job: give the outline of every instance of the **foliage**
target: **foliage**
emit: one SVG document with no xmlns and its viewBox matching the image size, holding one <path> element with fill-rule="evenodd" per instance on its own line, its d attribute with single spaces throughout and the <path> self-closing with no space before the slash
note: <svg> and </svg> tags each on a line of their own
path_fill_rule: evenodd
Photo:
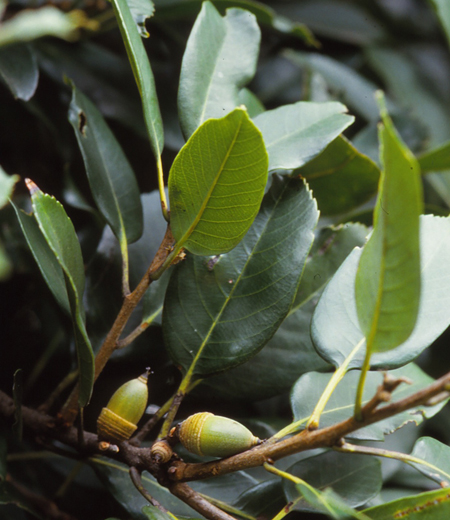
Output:
<svg viewBox="0 0 450 520">
<path fill-rule="evenodd" d="M 450 206 L 450 11 L 445 0 L 390 2 L 379 0 L 305 0 L 260 3 L 252 0 L 128 0 L 64 2 L 54 6 L 0 0 L 0 123 L 2 138 L 0 177 L 0 279 L 2 310 L 0 417 L 0 514 L 13 520 L 29 518 L 141 519 L 208 518 L 280 519 L 284 516 L 367 520 L 410 519 L 444 520 L 448 517 L 450 477 L 449 419 L 450 375 L 444 363 L 449 324 Z M 224 460 L 200 458 L 179 445 L 175 424 L 199 410 L 240 419 L 264 442 Z M 99 412 L 119 385 L 140 375 L 150 365 L 150 404 L 134 438 L 116 445 L 94 434 Z M 157 438 L 169 451 L 168 461 L 158 458 L 150 449 Z"/>
</svg>

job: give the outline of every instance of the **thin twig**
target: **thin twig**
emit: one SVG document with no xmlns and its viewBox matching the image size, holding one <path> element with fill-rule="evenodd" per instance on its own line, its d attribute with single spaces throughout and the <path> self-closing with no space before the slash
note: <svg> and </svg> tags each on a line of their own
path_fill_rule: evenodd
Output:
<svg viewBox="0 0 450 520">
<path fill-rule="evenodd" d="M 134 485 L 141 495 L 152 505 L 156 507 L 163 512 L 169 511 L 161 505 L 157 500 L 153 498 L 150 494 L 145 488 L 142 483 L 141 476 L 141 472 L 135 467 L 130 467 L 129 472 L 130 477 Z"/>
</svg>

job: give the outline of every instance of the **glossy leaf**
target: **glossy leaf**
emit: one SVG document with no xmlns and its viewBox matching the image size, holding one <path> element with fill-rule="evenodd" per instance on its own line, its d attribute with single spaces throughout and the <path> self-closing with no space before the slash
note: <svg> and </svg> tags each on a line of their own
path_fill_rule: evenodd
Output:
<svg viewBox="0 0 450 520">
<path fill-rule="evenodd" d="M 348 224 L 335 228 L 322 228 L 314 241 L 309 258 L 307 259 L 296 298 L 289 313 L 276 332 L 262 350 L 244 364 L 210 378 L 202 383 L 199 391 L 203 393 L 205 388 L 210 389 L 214 395 L 227 400 L 246 399 L 258 400 L 279 395 L 290 390 L 292 386 L 301 374 L 312 371 L 320 371 L 328 369 L 329 365 L 315 350 L 310 337 L 310 322 L 319 294 L 342 262 L 355 246 L 363 244 L 368 230 L 364 226 L 357 224 Z"/>
<path fill-rule="evenodd" d="M 437 148 L 425 153 L 418 157 L 419 164 L 423 173 L 431 172 L 436 171 L 446 170 L 450 169 L 450 143 L 447 143 Z"/>
<path fill-rule="evenodd" d="M 0 165 L 0 209 L 8 203 L 9 197 L 11 197 L 14 189 L 15 184 L 19 181 L 19 175 L 14 175 L 8 176 Z"/>
<path fill-rule="evenodd" d="M 379 133 L 382 163 L 383 167 L 378 198 L 374 214 L 374 229 L 361 254 L 355 284 L 355 295 L 359 324 L 366 337 L 366 348 L 369 353 L 391 350 L 406 340 L 410 335 L 414 327 L 418 313 L 420 298 L 420 264 L 419 217 L 423 209 L 420 167 L 412 154 L 400 139 L 384 107 L 380 110 L 383 122 Z"/>
<path fill-rule="evenodd" d="M 119 27 L 138 88 L 141 97 L 145 122 L 152 150 L 157 161 L 158 161 L 161 155 L 164 144 L 164 137 L 162 121 L 157 96 L 153 75 L 146 51 L 143 44 L 138 30 L 131 13 L 130 8 L 126 0 L 111 0 Z"/>
<path fill-rule="evenodd" d="M 289 468 L 287 472 L 300 478 L 315 488 L 322 491 L 326 488 L 331 488 L 349 507 L 357 507 L 366 503 L 379 492 L 382 483 L 380 467 L 380 462 L 374 458 L 361 455 L 352 455 L 331 451 L 301 460 Z M 290 502 L 298 498 L 298 492 L 294 483 L 289 481 L 284 481 L 283 485 L 286 497 Z M 295 509 L 302 511 L 316 510 L 303 500 L 296 504 Z"/>
<path fill-rule="evenodd" d="M 344 130 L 354 121 L 353 117 L 346 114 L 347 108 L 339 102 L 320 103 L 308 102 L 299 102 L 291 105 L 286 105 L 263 113 L 254 118 L 254 123 L 261 130 L 269 157 L 269 170 L 298 168 L 314 158 L 320 153 Z"/>
<path fill-rule="evenodd" d="M 450 222 L 449 218 L 430 216 L 421 216 L 420 222 L 421 264 L 421 293 L 418 317 L 415 328 L 410 337 L 402 344 L 393 350 L 385 352 L 374 353 L 371 359 L 371 368 L 391 368 L 403 365 L 414 359 L 438 337 L 443 333 L 450 323 L 450 279 L 444 266 L 450 264 Z M 359 327 L 354 294 L 356 271 L 361 253 L 361 249 L 355 249 L 342 265 L 324 290 L 313 317 L 311 327 L 312 337 L 319 354 L 336 366 L 340 366 L 356 345 L 363 339 L 364 335 Z M 361 367 L 364 354 L 363 346 L 350 363 L 349 368 Z"/>
<path fill-rule="evenodd" d="M 395 520 L 398 518 L 404 518 L 408 520 L 448 520 L 450 513 L 450 492 L 448 488 L 423 493 L 415 494 L 410 497 L 399 499 L 379 506 L 371 507 L 362 511 L 372 520 Z"/>
<path fill-rule="evenodd" d="M 447 445 L 431 437 L 421 437 L 415 444 L 411 455 L 420 459 L 422 459 L 434 467 L 413 463 L 411 464 L 422 473 L 432 479 L 438 482 L 445 482 L 448 487 L 450 484 L 450 447 Z"/>
<path fill-rule="evenodd" d="M 22 42 L 31 41 L 44 36 L 53 36 L 68 40 L 73 40 L 77 38 L 80 28 L 84 27 L 88 27 L 92 29 L 96 28 L 97 24 L 88 20 L 84 13 L 77 11 L 66 13 L 55 7 L 51 6 L 45 6 L 38 9 L 28 9 L 20 12 L 10 19 L 2 23 L 0 30 L 0 47 Z"/>
<path fill-rule="evenodd" d="M 171 278 L 167 292 L 163 317 L 163 326 L 167 347 L 173 359 L 187 371 L 190 366 L 198 376 L 211 375 L 244 362 L 260 350 L 275 332 L 291 306 L 313 237 L 312 232 L 316 224 L 318 215 L 315 203 L 302 180 L 274 177 L 273 187 L 265 197 L 260 211 L 251 228 L 240 244 L 231 252 L 218 258 L 207 259 L 191 256 L 176 268 Z"/>
<path fill-rule="evenodd" d="M 305 177 L 317 200 L 322 215 L 333 215 L 350 211 L 370 199 L 377 191 L 380 171 L 377 165 L 370 159 L 361 153 L 344 137 L 340 136 L 330 143 L 320 155 L 300 168 L 295 172 Z"/>
<path fill-rule="evenodd" d="M 141 37 L 146 38 L 150 36 L 146 28 L 146 21 L 151 18 L 154 14 L 155 9 L 154 4 L 151 0 L 128 0 L 128 4 L 132 15 L 134 19 Z"/>
<path fill-rule="evenodd" d="M 259 209 L 267 180 L 267 155 L 261 134 L 249 119 L 245 109 L 236 109 L 223 119 L 210 120 L 204 123 L 192 136 L 176 157 L 171 169 L 169 179 L 169 196 L 171 212 L 171 228 L 178 245 L 184 247 L 194 254 L 213 255 L 227 252 L 234 248 L 241 240 L 251 225 Z"/>
<path fill-rule="evenodd" d="M 35 53 L 27 46 L 23 45 L 16 45 L 7 49 L 0 49 L 0 75 L 7 84 L 15 98 L 21 99 L 27 101 L 33 96 L 37 86 L 39 77 L 39 71 L 37 64 Z"/>
<path fill-rule="evenodd" d="M 204 2 L 190 35 L 183 58 L 178 95 L 178 103 L 180 123 L 184 136 L 188 138 L 206 119 L 224 117 L 240 104 L 239 92 L 252 78 L 255 74 L 260 42 L 260 31 L 255 17 L 248 12 L 240 9 L 229 9 L 223 19 L 211 2 Z"/>
<path fill-rule="evenodd" d="M 142 212 L 139 190 L 134 173 L 121 147 L 100 113 L 90 100 L 72 84 L 72 98 L 68 114 L 69 120 L 73 128 L 83 157 L 88 178 L 92 193 L 98 208 L 120 242 L 134 242 L 141 236 L 143 227 Z"/>
<path fill-rule="evenodd" d="M 84 407 L 89 401 L 92 391 L 94 375 L 94 357 L 91 345 L 85 328 L 84 311 L 82 301 L 85 281 L 84 268 L 80 245 L 73 226 L 62 205 L 54 198 L 44 193 L 32 184 L 31 189 L 32 203 L 35 217 L 41 231 L 58 262 L 63 272 L 73 322 L 78 361 L 80 390 L 79 391 L 79 401 L 80 407 Z"/>
<path fill-rule="evenodd" d="M 298 429 L 304 429 L 307 421 L 314 409 L 323 391 L 331 378 L 331 374 L 320 374 L 313 371 L 300 377 L 291 392 L 291 404 L 295 422 L 300 422 Z M 356 371 L 349 371 L 334 391 L 323 412 L 320 419 L 320 427 L 324 428 L 349 418 L 353 415 L 356 390 L 360 373 Z M 445 401 L 433 407 L 420 406 L 351 433 L 346 437 L 365 440 L 384 440 L 384 436 L 391 433 L 408 422 L 419 424 L 427 417 L 431 417 L 440 411 L 445 404 Z M 393 400 L 397 401 L 409 396 L 431 384 L 434 380 L 413 363 L 404 367 L 388 372 L 394 377 L 406 377 L 412 380 L 412 385 L 404 384 L 400 385 L 393 393 Z M 363 397 L 363 405 L 375 395 L 377 388 L 382 382 L 383 375 L 378 372 L 368 372 Z"/>
</svg>

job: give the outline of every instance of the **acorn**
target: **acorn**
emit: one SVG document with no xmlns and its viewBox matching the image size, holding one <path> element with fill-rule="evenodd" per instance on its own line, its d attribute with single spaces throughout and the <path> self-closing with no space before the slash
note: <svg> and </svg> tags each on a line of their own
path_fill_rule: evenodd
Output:
<svg viewBox="0 0 450 520">
<path fill-rule="evenodd" d="M 106 407 L 102 409 L 101 413 L 97 421 L 97 430 L 99 438 L 112 442 L 121 442 L 130 438 L 137 428 L 137 424 L 145 412 L 148 398 L 148 389 L 147 384 L 149 368 L 147 372 L 135 379 L 129 381 L 118 388 L 109 401 Z"/>
<path fill-rule="evenodd" d="M 225 417 L 217 416 L 208 412 L 201 412 L 193 415 L 189 417 L 178 426 L 178 436 L 181 443 L 188 451 L 201 456 L 226 457 L 245 451 L 262 442 L 261 440 L 253 435 L 246 427 L 236 421 Z"/>
</svg>

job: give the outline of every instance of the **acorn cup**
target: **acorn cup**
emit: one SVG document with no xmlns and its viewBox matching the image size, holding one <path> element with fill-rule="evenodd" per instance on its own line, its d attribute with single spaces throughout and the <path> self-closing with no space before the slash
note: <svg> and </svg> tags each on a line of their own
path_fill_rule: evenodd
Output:
<svg viewBox="0 0 450 520">
<path fill-rule="evenodd" d="M 106 407 L 103 408 L 97 421 L 97 431 L 99 439 L 108 441 L 113 443 L 128 440 L 137 429 L 137 424 L 144 414 L 147 405 L 148 397 L 148 388 L 147 384 L 149 368 L 147 372 L 135 379 L 129 381 L 118 388 L 109 401 Z"/>
<path fill-rule="evenodd" d="M 200 456 L 227 457 L 247 450 L 261 443 L 261 440 L 253 435 L 246 427 L 234 420 L 207 412 L 200 412 L 189 417 L 178 426 L 178 436 L 181 444 L 189 451 Z"/>
</svg>

